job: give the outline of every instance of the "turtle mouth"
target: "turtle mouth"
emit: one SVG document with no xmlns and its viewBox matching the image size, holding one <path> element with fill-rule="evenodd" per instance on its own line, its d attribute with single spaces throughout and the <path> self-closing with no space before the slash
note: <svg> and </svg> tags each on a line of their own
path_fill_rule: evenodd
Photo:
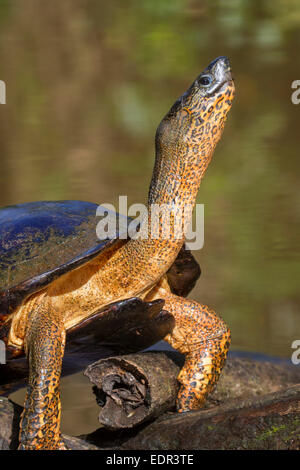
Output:
<svg viewBox="0 0 300 470">
<path fill-rule="evenodd" d="M 216 83 L 214 85 L 210 91 L 206 96 L 208 97 L 212 97 L 212 96 L 217 94 L 218 93 L 226 92 L 227 89 L 230 88 L 234 89 L 234 82 L 232 78 L 228 79 L 228 80 Z"/>
</svg>

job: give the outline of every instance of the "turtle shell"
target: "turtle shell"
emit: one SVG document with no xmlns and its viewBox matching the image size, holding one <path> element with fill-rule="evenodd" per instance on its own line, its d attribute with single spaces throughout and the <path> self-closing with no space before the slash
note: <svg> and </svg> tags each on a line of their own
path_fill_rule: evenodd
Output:
<svg viewBox="0 0 300 470">
<path fill-rule="evenodd" d="M 0 316 L 8 315 L 21 303 L 26 296 L 42 288 L 63 274 L 87 262 L 118 240 L 120 234 L 118 228 L 120 226 L 127 228 L 127 224 L 130 219 L 126 217 L 107 210 L 108 217 L 116 217 L 117 229 L 116 235 L 113 239 L 99 240 L 96 233 L 96 227 L 100 219 L 96 214 L 98 205 L 93 203 L 80 201 L 43 201 L 10 206 L 0 209 Z"/>
<path fill-rule="evenodd" d="M 0 208 L 0 338 L 6 339 L 10 326 L 9 318 L 26 297 L 43 288 L 60 276 L 88 262 L 104 250 L 123 239 L 126 244 L 127 227 L 131 219 L 103 208 L 102 215 L 105 212 L 107 222 L 111 217 L 116 224 L 116 232 L 114 238 L 107 238 L 103 241 L 97 237 L 96 228 L 100 219 L 96 212 L 99 206 L 94 203 L 70 200 L 71 201 L 46 201 L 27 203 Z M 186 295 L 194 285 L 200 274 L 200 269 L 189 251 L 183 247 L 172 267 L 167 274 L 172 291 L 179 295 Z"/>
</svg>

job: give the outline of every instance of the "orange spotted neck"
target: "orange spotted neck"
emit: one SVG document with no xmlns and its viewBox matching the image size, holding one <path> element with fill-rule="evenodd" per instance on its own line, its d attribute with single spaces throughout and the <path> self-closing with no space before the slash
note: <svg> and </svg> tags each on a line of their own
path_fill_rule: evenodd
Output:
<svg viewBox="0 0 300 470">
<path fill-rule="evenodd" d="M 135 296 L 143 297 L 166 273 L 176 258 L 184 240 L 184 236 L 178 238 L 174 230 L 175 224 L 178 220 L 176 209 L 189 208 L 179 213 L 183 225 L 183 215 L 189 220 L 192 216 L 192 211 L 200 184 L 223 130 L 227 114 L 231 106 L 234 90 L 233 84 L 225 69 L 221 72 L 220 82 L 213 93 L 205 94 L 196 81 L 190 88 L 174 105 L 158 127 L 156 135 L 156 158 L 150 188 L 148 202 L 148 212 L 145 221 L 140 224 L 147 227 L 142 237 L 131 239 L 117 248 L 100 256 L 94 272 L 91 290 L 93 294 L 86 303 L 86 294 L 82 291 L 81 311 L 86 308 L 89 312 L 103 304 Z M 163 236 L 166 223 L 164 212 L 160 218 L 158 225 L 158 233 L 152 234 L 153 204 L 162 204 L 173 205 L 174 209 L 171 213 L 170 232 L 167 237 Z M 72 303 L 74 300 L 74 292 L 72 292 Z"/>
<path fill-rule="evenodd" d="M 190 88 L 174 105 L 158 127 L 156 135 L 156 158 L 148 198 L 148 214 L 145 221 L 147 236 L 140 239 L 132 239 L 119 250 L 119 261 L 118 272 L 122 274 L 121 285 L 125 277 L 127 289 L 131 281 L 135 291 L 142 292 L 155 283 L 164 275 L 174 261 L 184 241 L 184 236 L 178 239 L 174 229 L 177 216 L 181 218 L 181 225 L 188 221 L 182 218 L 191 219 L 199 186 L 211 159 L 216 145 L 221 137 L 227 114 L 231 106 L 234 93 L 234 87 L 230 75 L 230 80 L 226 80 L 215 93 L 208 96 L 202 96 L 197 90 L 197 80 Z M 164 205 L 173 205 L 168 239 L 163 237 L 163 233 L 166 223 L 164 212 L 160 218 L 158 226 L 158 237 L 153 237 L 152 229 L 153 215 L 153 205 Z M 137 278 L 137 271 L 143 274 Z"/>
<path fill-rule="evenodd" d="M 148 214 L 146 219 L 147 237 L 142 239 L 132 239 L 122 247 L 122 258 L 130 270 L 134 262 L 135 268 L 133 272 L 136 273 L 136 266 L 144 274 L 134 281 L 134 285 L 140 292 L 157 282 L 166 272 L 175 260 L 184 241 L 184 235 L 179 239 L 175 229 L 180 223 L 183 228 L 185 223 L 191 219 L 199 186 L 211 159 L 216 145 L 221 136 L 225 120 L 224 115 L 217 124 L 211 125 L 211 132 L 205 132 L 211 119 L 214 119 L 214 113 L 211 107 L 211 100 L 206 100 L 205 104 L 210 110 L 206 119 L 196 118 L 185 109 L 177 111 L 175 120 L 170 112 L 162 121 L 157 131 L 156 138 L 156 159 L 151 182 L 148 200 Z M 152 227 L 154 211 L 153 205 L 175 207 L 167 212 L 168 216 L 171 210 L 168 238 L 163 238 L 166 222 L 166 214 L 162 212 L 158 225 L 158 238 L 153 237 Z M 222 95 L 218 102 L 220 104 L 226 98 Z M 126 273 L 126 279 L 130 278 L 130 273 Z M 124 267 L 119 268 L 120 272 L 124 272 Z M 158 218 L 153 225 L 156 226 Z"/>
</svg>

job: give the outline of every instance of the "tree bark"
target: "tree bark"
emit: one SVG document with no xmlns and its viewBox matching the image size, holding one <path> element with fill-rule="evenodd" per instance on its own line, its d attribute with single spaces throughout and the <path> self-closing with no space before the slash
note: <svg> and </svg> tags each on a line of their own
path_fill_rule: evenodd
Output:
<svg viewBox="0 0 300 470">
<path fill-rule="evenodd" d="M 144 422 L 133 428 L 112 431 L 103 427 L 88 435 L 79 437 L 63 436 L 69 449 L 89 449 L 138 450 L 142 449 L 155 450 L 236 449 L 300 449 L 300 368 L 242 359 L 229 359 L 216 389 L 210 396 L 205 409 L 188 413 L 167 412 L 155 420 L 155 403 L 161 406 L 160 399 L 153 394 L 152 410 L 149 414 L 152 421 L 148 423 Z M 130 363 L 134 363 L 137 370 L 141 369 L 150 383 L 153 378 L 149 377 L 149 370 L 163 382 L 176 378 L 180 356 L 172 359 L 173 365 L 170 370 L 170 355 L 165 353 L 141 353 L 130 357 Z M 0 397 L 0 449 L 16 449 L 18 444 L 19 420 L 22 408 L 4 397 Z M 177 385 L 174 385 L 174 390 L 164 388 L 164 400 L 174 407 L 175 398 L 168 402 L 168 398 L 175 396 L 174 391 Z M 126 362 L 126 355 L 124 360 L 115 362 L 121 369 Z M 155 361 L 149 361 L 149 354 L 154 354 Z M 158 372 L 151 366 L 161 364 Z M 109 370 L 101 367 L 105 374 L 109 374 Z M 96 362 L 93 374 L 98 370 Z"/>
<path fill-rule="evenodd" d="M 110 429 L 127 429 L 155 418 L 174 407 L 179 386 L 177 379 L 180 368 L 176 363 L 165 354 L 150 352 L 141 354 L 134 354 L 103 359 L 89 366 L 84 373 L 95 386 L 93 390 L 96 396 L 97 402 L 100 406 L 99 423 Z"/>
<path fill-rule="evenodd" d="M 295 449 L 300 448 L 300 372 L 299 368 L 265 362 L 254 361 L 249 359 L 233 358 L 228 360 L 216 389 L 209 397 L 205 409 L 189 413 L 179 414 L 172 411 L 146 426 L 145 421 L 152 420 L 162 409 L 156 394 L 151 394 L 151 386 L 155 384 L 155 378 L 162 379 L 165 385 L 160 388 L 164 401 L 165 409 L 174 410 L 176 397 L 177 385 L 173 389 L 169 386 L 176 377 L 182 364 L 182 356 L 176 353 L 144 353 L 113 358 L 118 369 L 111 370 L 112 361 L 105 359 L 93 365 L 92 381 L 99 386 L 103 394 L 107 393 L 107 400 L 102 394 L 102 406 L 98 420 L 107 427 L 85 437 L 91 443 L 101 443 L 102 447 L 131 450 L 136 449 L 161 450 L 165 449 L 182 450 L 209 449 Z M 138 427 L 131 429 L 133 424 L 131 413 L 128 418 L 125 413 L 127 396 L 122 394 L 123 387 L 128 380 L 123 380 L 131 366 L 132 381 L 138 384 L 141 377 L 147 388 L 143 395 L 148 398 L 148 409 L 141 396 L 137 407 L 144 408 L 144 415 L 138 414 L 134 424 L 141 423 Z M 105 393 L 102 387 L 110 383 Z M 122 423 L 118 420 L 121 413 Z M 115 378 L 110 382 L 111 374 Z M 117 432 L 109 431 L 119 428 Z M 112 389 L 116 395 L 111 395 Z"/>
<path fill-rule="evenodd" d="M 142 430 L 135 436 L 120 445 L 123 450 L 137 449 L 153 449 L 157 450 L 170 449 L 178 450 L 215 449 L 233 449 L 238 450 L 247 449 L 251 450 L 258 449 L 289 449 L 300 450 L 300 384 L 284 390 L 256 398 L 248 399 L 209 409 L 185 414 L 173 414 L 159 419 Z"/>
</svg>

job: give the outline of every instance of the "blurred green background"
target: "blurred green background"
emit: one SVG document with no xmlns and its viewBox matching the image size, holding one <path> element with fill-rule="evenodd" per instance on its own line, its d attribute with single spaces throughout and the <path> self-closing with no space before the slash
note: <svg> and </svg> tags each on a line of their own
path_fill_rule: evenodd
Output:
<svg viewBox="0 0 300 470">
<path fill-rule="evenodd" d="M 225 1 L 167 0 L 124 1 L 70 0 L 45 2 L 41 0 L 0 0 L 0 41 L 1 79 L 7 84 L 7 104 L 0 106 L 0 205 L 45 199 L 79 199 L 102 203 L 109 202 L 117 204 L 119 195 L 127 194 L 129 203 L 145 202 L 154 159 L 154 136 L 157 125 L 176 99 L 211 60 L 220 55 L 229 55 L 237 89 L 236 98 L 222 138 L 200 189 L 198 203 L 205 203 L 205 246 L 196 255 L 202 269 L 202 276 L 191 296 L 219 311 L 232 329 L 232 348 L 290 358 L 292 340 L 300 338 L 300 263 L 299 224 L 300 220 L 299 151 L 299 127 L 300 107 L 291 103 L 291 82 L 300 78 L 299 54 L 300 36 L 300 3 L 296 0 L 229 0 Z M 65 424 L 67 432 L 74 430 L 74 405 L 71 415 L 72 430 Z M 69 376 L 64 382 L 74 384 Z M 82 420 L 82 404 L 78 402 Z"/>
</svg>

